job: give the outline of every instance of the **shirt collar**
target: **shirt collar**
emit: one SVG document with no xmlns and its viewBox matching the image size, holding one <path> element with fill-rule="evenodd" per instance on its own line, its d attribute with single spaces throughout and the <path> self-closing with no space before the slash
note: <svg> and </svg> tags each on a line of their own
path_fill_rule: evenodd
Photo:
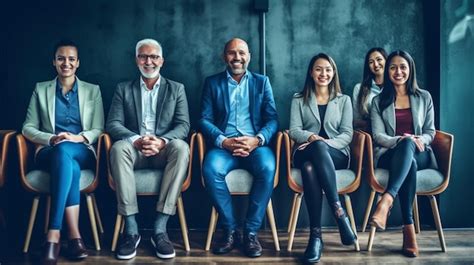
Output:
<svg viewBox="0 0 474 265">
<path fill-rule="evenodd" d="M 227 80 L 230 81 L 236 82 L 237 81 L 233 79 L 233 78 L 227 69 L 226 69 L 225 73 L 226 71 Z M 244 75 L 241 80 L 241 83 L 244 79 L 248 78 L 249 72 L 247 69 Z"/>
<path fill-rule="evenodd" d="M 73 85 L 73 86 L 71 90 L 74 93 L 76 93 L 78 88 L 77 80 L 76 77 Z M 56 90 L 61 91 L 62 91 L 62 86 L 59 80 L 60 79 L 56 79 Z"/>
<path fill-rule="evenodd" d="M 160 74 L 158 79 L 154 85 L 152 91 L 158 90 L 160 86 L 161 80 L 161 76 Z M 149 91 L 144 81 L 143 82 L 143 78 L 141 75 L 140 80 L 140 87 L 145 91 Z"/>
</svg>

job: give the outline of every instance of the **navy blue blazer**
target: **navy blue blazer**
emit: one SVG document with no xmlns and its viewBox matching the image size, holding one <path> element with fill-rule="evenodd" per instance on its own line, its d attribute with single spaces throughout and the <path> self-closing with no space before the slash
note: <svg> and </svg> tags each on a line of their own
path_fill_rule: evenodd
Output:
<svg viewBox="0 0 474 265">
<path fill-rule="evenodd" d="M 228 83 L 226 71 L 214 75 L 206 78 L 203 89 L 201 104 L 201 118 L 199 122 L 200 129 L 207 141 L 212 141 L 213 145 L 219 135 L 223 135 L 228 122 L 229 114 L 229 100 Z M 257 135 L 259 133 L 264 136 L 266 145 L 270 142 L 272 137 L 276 132 L 278 128 L 278 119 L 271 86 L 268 77 L 251 72 L 249 72 L 248 80 L 249 94 L 249 106 L 252 124 Z"/>
</svg>

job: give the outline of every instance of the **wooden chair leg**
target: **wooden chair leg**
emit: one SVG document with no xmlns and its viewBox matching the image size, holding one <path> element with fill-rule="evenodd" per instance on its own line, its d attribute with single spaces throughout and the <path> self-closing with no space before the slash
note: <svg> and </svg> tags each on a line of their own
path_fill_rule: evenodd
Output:
<svg viewBox="0 0 474 265">
<path fill-rule="evenodd" d="M 101 219 L 99 211 L 97 204 L 96 199 L 94 194 L 91 194 L 94 208 L 95 215 L 98 226 L 99 231 L 102 235 L 104 232 L 103 225 Z"/>
<path fill-rule="evenodd" d="M 49 220 L 51 205 L 51 197 L 49 194 L 46 198 L 45 213 L 45 220 L 44 229 L 44 233 L 46 233 L 48 232 Z"/>
<path fill-rule="evenodd" d="M 347 211 L 349 218 L 350 219 L 352 228 L 356 236 L 357 236 L 357 232 L 355 222 L 355 220 L 352 207 L 350 196 L 348 194 L 344 194 L 344 197 Z M 359 252 L 360 250 L 359 240 L 357 238 L 354 244 L 355 250 Z"/>
<path fill-rule="evenodd" d="M 435 224 L 437 229 L 438 235 L 440 242 L 441 247 L 443 252 L 447 252 L 447 250 L 444 235 L 441 221 L 437 204 L 435 196 L 431 195 L 429 197 L 434 218 Z"/>
<path fill-rule="evenodd" d="M 372 247 L 375 235 L 376 229 L 376 227 L 374 226 L 372 226 L 370 231 L 367 247 L 367 251 L 369 251 L 369 253 L 372 249 Z"/>
<path fill-rule="evenodd" d="M 415 232 L 418 234 L 419 234 L 421 229 L 420 228 L 419 212 L 417 200 L 417 195 L 415 195 L 413 205 L 414 223 L 415 228 Z"/>
<path fill-rule="evenodd" d="M 24 245 L 23 249 L 23 253 L 27 253 L 28 251 L 32 233 L 37 212 L 40 196 L 38 195 L 34 197 L 30 214 L 26 236 Z"/>
<path fill-rule="evenodd" d="M 273 208 L 271 199 L 270 198 L 267 209 L 267 213 L 271 229 L 276 251 L 280 251 L 280 247 L 277 230 L 276 225 Z"/>
<path fill-rule="evenodd" d="M 123 217 L 119 214 L 117 214 L 116 219 L 115 225 L 114 228 L 114 232 L 112 241 L 111 250 L 113 252 L 115 251 L 118 240 L 119 234 L 122 227 L 122 225 L 124 222 Z"/>
<path fill-rule="evenodd" d="M 96 248 L 97 252 L 98 251 L 101 249 L 100 246 L 99 238 L 97 229 L 97 225 L 95 217 L 94 206 L 93 208 L 92 196 L 89 194 L 85 194 L 86 198 L 88 211 L 91 224 L 92 232 Z"/>
<path fill-rule="evenodd" d="M 368 222 L 371 211 L 371 207 L 372 208 L 376 193 L 374 190 L 371 190 L 371 191 L 367 205 L 366 211 L 365 212 L 364 219 L 362 227 L 362 232 L 365 232 Z"/>
<path fill-rule="evenodd" d="M 288 223 L 288 227 L 287 232 L 288 233 L 290 232 L 292 225 L 293 217 L 296 206 L 295 204 L 296 202 L 297 193 L 295 193 L 293 199 L 292 206 L 289 219 Z"/>
<path fill-rule="evenodd" d="M 293 219 L 291 222 L 291 227 L 290 232 L 288 236 L 288 242 L 287 251 L 292 251 L 292 247 L 294 239 L 295 232 L 300 209 L 301 205 L 302 199 L 303 194 L 299 194 L 299 192 L 295 198 L 296 202 L 294 203 L 295 207 L 293 218 Z"/>
<path fill-rule="evenodd" d="M 178 199 L 177 204 L 178 215 L 182 233 L 185 249 L 188 253 L 190 250 L 190 245 L 188 235 L 188 229 L 185 216 L 183 201 L 181 195 Z"/>
<path fill-rule="evenodd" d="M 210 220 L 208 231 L 208 233 L 205 248 L 206 251 L 209 251 L 214 231 L 215 231 L 218 215 L 218 214 L 215 208 L 213 206 L 212 208 Z"/>
</svg>

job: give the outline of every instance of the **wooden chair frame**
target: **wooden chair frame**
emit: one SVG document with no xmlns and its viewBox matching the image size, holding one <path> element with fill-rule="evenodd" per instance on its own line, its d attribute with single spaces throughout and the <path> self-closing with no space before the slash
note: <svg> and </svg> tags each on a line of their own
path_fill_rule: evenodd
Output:
<svg viewBox="0 0 474 265">
<path fill-rule="evenodd" d="M 275 251 L 280 251 L 280 247 L 276 225 L 272 203 L 272 201 L 270 198 L 266 211 L 271 229 L 275 247 Z M 278 181 L 280 164 L 280 155 L 281 151 L 282 133 L 278 131 L 275 136 L 274 143 L 274 148 L 276 159 L 276 168 L 274 178 L 274 182 L 273 189 L 278 185 Z M 206 243 L 205 248 L 206 251 L 209 251 L 211 244 L 213 235 L 215 231 L 218 217 L 218 214 L 214 206 L 212 208 Z M 201 175 L 202 185 L 205 187 L 204 179 L 202 173 L 204 158 L 206 151 L 206 143 L 201 132 L 197 134 L 198 151 L 201 171 Z M 248 195 L 248 193 L 232 192 L 231 195 Z"/>
<path fill-rule="evenodd" d="M 338 190 L 338 194 L 343 195 L 348 215 L 350 219 L 353 231 L 357 234 L 356 226 L 351 201 L 349 194 L 355 191 L 359 188 L 361 180 L 361 176 L 365 135 L 355 130 L 351 144 L 351 163 L 350 168 L 356 175 L 355 180 L 348 186 L 341 190 Z M 297 184 L 294 180 L 291 173 L 292 165 L 291 166 L 293 140 L 291 140 L 287 132 L 284 133 L 285 150 L 287 170 L 287 177 L 289 188 L 295 193 L 293 199 L 292 207 L 289 220 L 288 231 L 288 245 L 287 250 L 292 251 L 293 241 L 302 200 L 304 193 L 303 187 Z M 354 245 L 356 251 L 360 251 L 359 241 L 357 239 Z"/>
<path fill-rule="evenodd" d="M 177 208 L 178 214 L 184 245 L 185 250 L 189 252 L 191 248 L 190 247 L 189 239 L 188 235 L 189 233 L 186 220 L 182 196 L 179 196 L 177 203 Z M 189 187 L 191 183 L 192 171 L 192 166 L 193 156 L 196 134 L 192 132 L 189 136 L 188 141 L 190 149 L 190 155 L 188 167 L 188 172 L 181 189 L 181 193 L 185 192 Z M 110 152 L 112 145 L 112 141 L 109 135 L 107 133 L 104 137 L 104 144 L 106 151 L 108 178 L 108 183 L 110 188 L 115 192 L 115 183 L 111 173 L 110 166 Z M 117 245 L 119 234 L 123 232 L 125 221 L 124 223 L 123 216 L 117 213 L 114 231 L 111 248 L 111 251 L 115 251 Z M 137 196 L 157 196 L 159 193 L 153 192 L 151 193 L 137 193 Z"/>
</svg>

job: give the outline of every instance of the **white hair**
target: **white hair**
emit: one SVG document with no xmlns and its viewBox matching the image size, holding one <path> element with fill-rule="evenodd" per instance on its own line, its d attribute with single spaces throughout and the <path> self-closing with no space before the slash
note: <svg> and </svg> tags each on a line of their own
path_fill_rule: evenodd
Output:
<svg viewBox="0 0 474 265">
<path fill-rule="evenodd" d="M 162 53 L 162 49 L 161 44 L 157 41 L 153 39 L 147 38 L 145 39 L 143 39 L 138 42 L 137 41 L 136 48 L 136 56 L 138 56 L 140 47 L 144 46 L 145 45 L 152 45 L 158 48 L 158 55 L 163 56 Z"/>
</svg>

